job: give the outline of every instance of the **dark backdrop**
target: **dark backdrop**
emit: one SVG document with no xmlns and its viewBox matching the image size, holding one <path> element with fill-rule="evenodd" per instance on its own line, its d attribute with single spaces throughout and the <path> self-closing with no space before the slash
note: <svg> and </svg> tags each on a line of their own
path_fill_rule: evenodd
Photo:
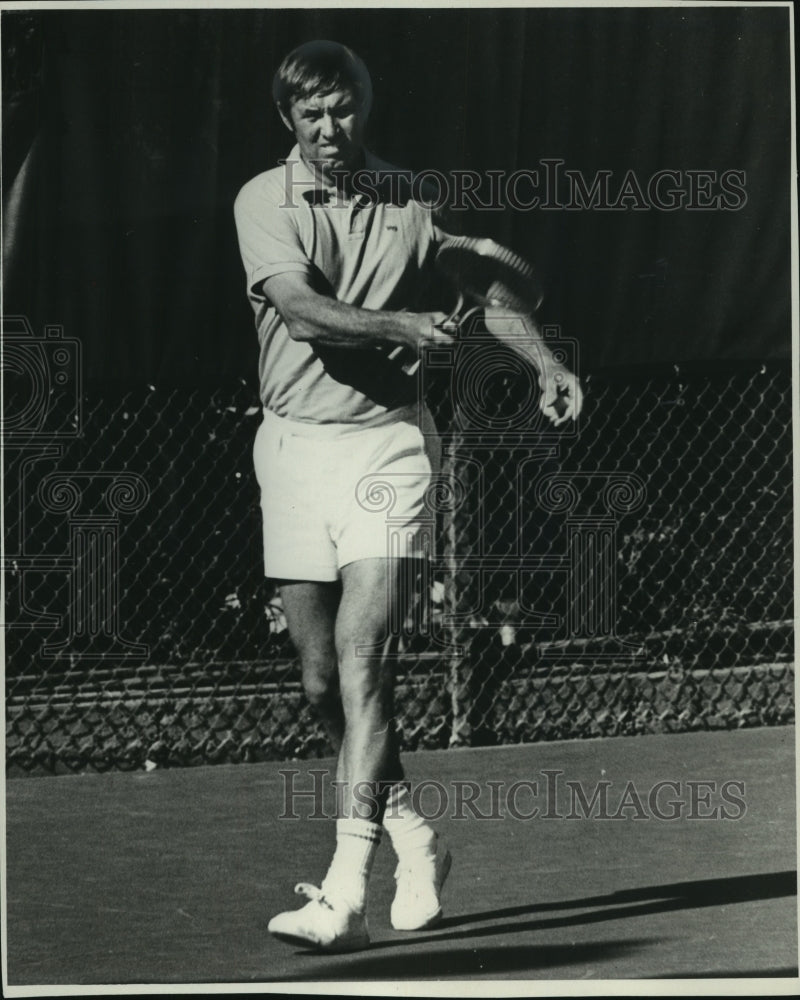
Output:
<svg viewBox="0 0 800 1000">
<path fill-rule="evenodd" d="M 358 50 L 373 73 L 375 94 L 369 144 L 382 157 L 420 170 L 537 168 L 543 158 L 560 158 L 590 179 L 600 169 L 611 170 L 617 186 L 628 169 L 644 182 L 658 169 L 744 171 L 747 202 L 737 210 L 505 211 L 470 213 L 463 227 L 504 241 L 537 263 L 548 291 L 542 316 L 581 341 L 583 371 L 632 363 L 781 358 L 790 354 L 790 111 L 788 9 L 720 8 L 499 10 L 254 10 L 3 12 L 5 313 L 26 313 L 38 332 L 44 323 L 60 323 L 84 344 L 84 374 L 91 379 L 202 383 L 222 377 L 255 376 L 255 338 L 232 221 L 232 203 L 241 184 L 288 152 L 291 142 L 270 102 L 270 79 L 286 50 L 313 37 L 337 38 Z"/>
</svg>

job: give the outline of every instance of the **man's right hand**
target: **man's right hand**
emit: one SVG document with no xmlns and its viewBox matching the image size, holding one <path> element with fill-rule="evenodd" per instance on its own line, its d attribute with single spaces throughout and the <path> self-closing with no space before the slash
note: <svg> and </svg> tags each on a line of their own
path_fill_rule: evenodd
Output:
<svg viewBox="0 0 800 1000">
<path fill-rule="evenodd" d="M 413 345 L 418 352 L 425 345 L 449 345 L 453 343 L 458 330 L 458 323 L 451 320 L 448 314 L 441 312 L 411 314 L 416 320 Z"/>
</svg>

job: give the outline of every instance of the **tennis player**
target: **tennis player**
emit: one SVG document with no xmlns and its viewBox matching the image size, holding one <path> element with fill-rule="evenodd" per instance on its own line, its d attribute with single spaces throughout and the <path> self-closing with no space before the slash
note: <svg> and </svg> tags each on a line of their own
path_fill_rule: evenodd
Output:
<svg viewBox="0 0 800 1000">
<path fill-rule="evenodd" d="M 376 158 L 364 145 L 364 130 L 371 104 L 371 80 L 364 64 L 350 49 L 335 43 L 315 40 L 286 56 L 274 78 L 273 93 L 281 119 L 297 142 L 283 164 L 248 181 L 237 197 L 234 216 L 260 343 L 259 371 L 264 417 L 253 448 L 261 493 L 265 575 L 278 582 L 289 631 L 300 658 L 304 688 L 338 752 L 337 779 L 341 783 L 334 855 L 319 888 L 301 882 L 295 890 L 309 902 L 272 918 L 268 929 L 278 939 L 327 951 L 355 950 L 369 944 L 366 910 L 368 878 L 384 829 L 398 857 L 391 923 L 399 931 L 432 927 L 442 916 L 440 893 L 450 867 L 451 856 L 429 823 L 414 812 L 399 757 L 393 717 L 393 674 L 381 650 L 388 637 L 390 620 L 402 620 L 408 561 L 423 557 L 425 493 L 439 466 L 439 449 L 432 418 L 417 401 L 417 379 L 407 370 L 424 345 L 454 342 L 444 313 L 430 309 L 433 256 L 443 236 L 431 206 L 413 198 L 407 174 Z M 406 551 L 388 553 L 386 522 L 364 502 L 363 490 L 374 475 L 394 485 L 393 523 L 405 523 Z"/>
</svg>

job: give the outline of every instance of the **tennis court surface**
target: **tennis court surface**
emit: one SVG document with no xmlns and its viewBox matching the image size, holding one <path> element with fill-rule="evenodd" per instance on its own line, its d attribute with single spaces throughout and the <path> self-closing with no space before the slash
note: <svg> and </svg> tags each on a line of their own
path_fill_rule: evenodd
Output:
<svg viewBox="0 0 800 1000">
<path fill-rule="evenodd" d="M 279 818 L 282 811 L 308 817 L 315 806 L 310 796 L 286 804 L 287 769 L 295 770 L 295 789 L 312 789 L 311 769 L 327 769 L 330 761 L 219 766 L 145 772 L 10 780 L 7 784 L 8 983 L 12 985 L 227 983 L 351 980 L 523 980 L 797 976 L 795 732 L 791 727 L 539 744 L 453 751 L 420 752 L 405 758 L 410 778 L 438 780 L 444 793 L 428 785 L 419 801 L 429 815 L 445 810 L 437 825 L 450 843 L 455 862 L 445 894 L 446 919 L 427 933 L 395 934 L 388 924 L 394 858 L 388 843 L 381 845 L 370 891 L 371 948 L 341 957 L 304 953 L 270 939 L 265 927 L 271 915 L 302 902 L 291 894 L 295 882 L 321 879 L 333 844 L 332 822 Z M 582 806 L 576 788 L 590 801 L 599 788 L 607 797 L 609 820 Z M 505 818 L 478 819 L 463 804 L 470 797 L 480 814 Z"/>
</svg>

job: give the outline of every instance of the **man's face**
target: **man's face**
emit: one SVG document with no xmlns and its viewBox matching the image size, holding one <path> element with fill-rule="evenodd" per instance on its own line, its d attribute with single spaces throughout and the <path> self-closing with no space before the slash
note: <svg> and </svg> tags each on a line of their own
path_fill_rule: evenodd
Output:
<svg viewBox="0 0 800 1000">
<path fill-rule="evenodd" d="M 363 132 L 367 117 L 351 90 L 344 88 L 320 95 L 313 95 L 293 101 L 287 114 L 283 109 L 279 109 L 284 123 L 295 134 L 303 159 L 324 179 L 330 182 L 333 171 L 347 171 L 359 167 L 363 148 Z"/>
</svg>

